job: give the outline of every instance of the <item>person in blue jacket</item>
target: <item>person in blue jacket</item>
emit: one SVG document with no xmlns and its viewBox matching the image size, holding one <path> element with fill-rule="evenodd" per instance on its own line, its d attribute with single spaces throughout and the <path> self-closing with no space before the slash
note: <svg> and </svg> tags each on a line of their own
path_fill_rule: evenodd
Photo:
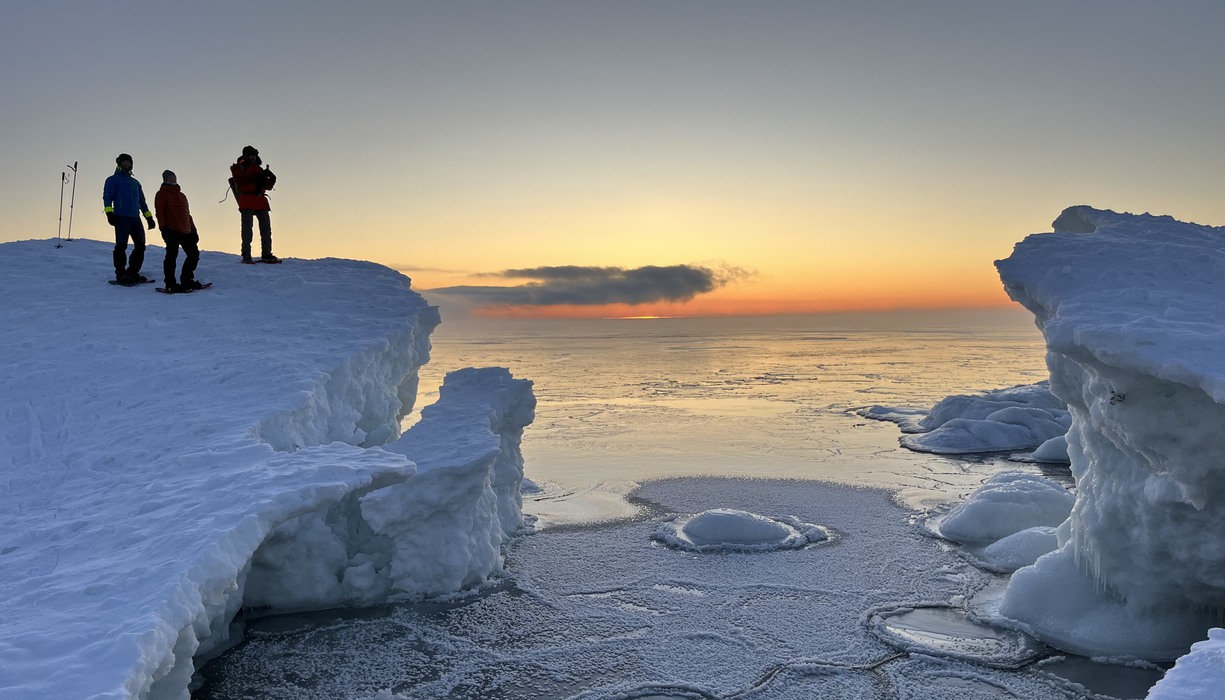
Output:
<svg viewBox="0 0 1225 700">
<path fill-rule="evenodd" d="M 153 214 L 149 211 L 141 185 L 132 175 L 133 160 L 130 155 L 123 153 L 116 158 L 117 167 L 114 174 L 106 179 L 103 192 L 104 210 L 108 221 L 115 229 L 115 243 L 113 258 L 117 283 L 131 285 L 149 281 L 139 273 L 143 264 L 145 246 L 145 232 L 140 222 L 140 215 L 144 216 L 150 231 L 156 227 Z M 127 244 L 130 237 L 133 244 L 131 256 L 127 256 Z"/>
</svg>

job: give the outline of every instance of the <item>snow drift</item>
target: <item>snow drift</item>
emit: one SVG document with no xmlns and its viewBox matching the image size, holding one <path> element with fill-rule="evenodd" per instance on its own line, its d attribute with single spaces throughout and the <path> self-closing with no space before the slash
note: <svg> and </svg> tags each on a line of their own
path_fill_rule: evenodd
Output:
<svg viewBox="0 0 1225 700">
<path fill-rule="evenodd" d="M 1178 658 L 1220 618 L 1225 606 L 1225 484 L 1219 473 L 1225 449 L 1225 353 L 1225 306 L 1221 283 L 1225 278 L 1225 230 L 1157 216 L 1120 214 L 1081 206 L 1065 210 L 1054 223 L 1054 232 L 1029 236 L 996 265 L 1009 295 L 1032 312 L 1047 342 L 1051 392 L 1067 404 L 1072 419 L 1066 445 L 1078 493 L 1069 521 L 1057 530 L 1060 548 L 1013 575 L 1001 611 L 1053 645 L 1072 652 L 1162 660 Z"/>
<path fill-rule="evenodd" d="M 438 315 L 397 272 L 371 263 L 339 260 L 288 260 L 281 266 L 242 266 L 236 256 L 204 251 L 197 276 L 217 286 L 191 295 L 159 295 L 148 285 L 128 289 L 105 284 L 111 273 L 110 244 L 78 239 L 55 249 L 53 240 L 0 244 L 0 325 L 0 408 L 4 435 L 0 458 L 0 508 L 7 518 L 0 539 L 0 694 L 7 698 L 187 698 L 194 658 L 207 656 L 228 643 L 230 620 L 241 607 L 307 608 L 436 594 L 474 585 L 496 574 L 502 564 L 499 546 L 519 521 L 520 436 L 534 413 L 530 384 L 496 368 L 451 373 L 436 405 L 401 438 L 399 421 L 411 408 Z M 161 249 L 150 246 L 147 269 L 158 265 Z"/>
</svg>

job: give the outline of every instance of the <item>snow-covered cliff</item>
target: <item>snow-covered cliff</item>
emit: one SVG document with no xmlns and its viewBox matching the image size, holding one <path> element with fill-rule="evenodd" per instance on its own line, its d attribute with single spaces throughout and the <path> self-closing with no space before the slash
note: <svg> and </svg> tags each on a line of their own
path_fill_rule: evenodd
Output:
<svg viewBox="0 0 1225 700">
<path fill-rule="evenodd" d="M 195 656 L 206 656 L 228 642 L 230 621 L 241 606 L 286 609 L 364 603 L 444 592 L 480 583 L 501 569 L 500 544 L 519 524 L 520 435 L 534 414 L 530 383 L 497 368 L 451 373 L 438 401 L 403 438 L 398 421 L 413 407 L 419 367 L 428 360 L 430 331 L 440 322 L 436 310 L 410 289 L 408 278 L 375 264 L 340 260 L 289 260 L 281 266 L 242 266 L 234 255 L 204 252 L 197 277 L 217 283 L 212 289 L 187 295 L 160 295 L 149 286 L 110 287 L 110 244 L 78 239 L 55 249 L 53 240 L 0 244 L 0 428 L 0 513 L 0 696 L 7 698 L 186 698 Z M 146 272 L 159 266 L 161 250 L 150 247 Z"/>
<path fill-rule="evenodd" d="M 1051 391 L 1066 403 L 1072 419 L 1066 442 L 1078 493 L 1071 517 L 1058 529 L 1060 548 L 1014 574 L 1000 610 L 1049 643 L 1065 650 L 1099 656 L 1129 656 L 1155 660 L 1174 659 L 1220 621 L 1225 607 L 1225 459 L 1225 265 L 1225 230 L 1156 216 L 1120 214 L 1081 206 L 1065 210 L 1054 223 L 1054 232 L 1026 237 L 997 268 L 1010 296 L 1034 313 L 1047 342 Z"/>
</svg>

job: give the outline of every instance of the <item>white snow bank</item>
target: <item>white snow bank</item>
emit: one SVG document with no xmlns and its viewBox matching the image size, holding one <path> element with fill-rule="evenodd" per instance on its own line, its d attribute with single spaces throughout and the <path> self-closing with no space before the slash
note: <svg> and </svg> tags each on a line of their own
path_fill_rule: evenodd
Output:
<svg viewBox="0 0 1225 700">
<path fill-rule="evenodd" d="M 1062 402 L 1051 394 L 1046 382 L 988 391 L 978 395 L 953 395 L 942 400 L 928 411 L 903 407 L 870 406 L 857 412 L 864 417 L 897 423 L 905 434 L 899 441 L 902 446 L 916 451 L 940 454 L 966 454 L 1034 449 L 1064 435 L 1071 421 Z"/>
<path fill-rule="evenodd" d="M 111 244 L 79 239 L 56 249 L 52 240 L 0 244 L 0 358 L 0 427 L 0 511 L 7 516 L 0 540 L 0 696 L 7 698 L 186 698 L 195 655 L 206 655 L 227 641 L 229 621 L 251 585 L 261 604 L 275 606 L 332 600 L 337 585 L 365 600 L 409 580 L 397 577 L 393 542 L 371 542 L 400 532 L 320 531 L 344 521 L 366 495 L 410 479 L 416 468 L 403 453 L 365 447 L 394 439 L 416 393 L 417 369 L 428 359 L 429 333 L 440 319 L 400 274 L 375 264 L 338 260 L 289 260 L 279 266 L 242 266 L 236 256 L 204 251 L 197 276 L 216 287 L 188 295 L 160 295 L 149 286 L 111 287 Z M 300 545 L 292 582 L 276 581 L 264 560 L 252 564 L 252 557 L 295 542 Z M 145 274 L 158 273 L 162 248 L 149 247 Z M 341 548 L 345 548 L 341 585 L 330 580 Z M 514 504 L 493 506 L 499 523 L 511 517 Z M 524 414 L 501 425 L 515 439 Z M 425 457 L 451 451 L 440 446 L 420 450 Z M 298 596 L 277 596 L 275 582 Z"/>
<path fill-rule="evenodd" d="M 1221 697 L 1222 689 L 1225 685 L 1225 629 L 1214 628 L 1209 631 L 1207 640 L 1195 643 L 1191 648 L 1191 653 L 1179 658 L 1174 666 L 1151 690 L 1147 696 L 1148 700 L 1216 700 Z"/>
<path fill-rule="evenodd" d="M 961 543 L 994 541 L 1034 527 L 1054 527 L 1066 520 L 1076 499 L 1063 486 L 1042 477 L 1022 472 L 1004 472 L 991 477 L 964 501 L 953 507 L 939 524 L 939 533 L 946 538 Z"/>
<path fill-rule="evenodd" d="M 1047 342 L 1052 392 L 1066 403 L 1073 419 L 1066 443 L 1078 494 L 1068 528 L 1061 528 L 1061 548 L 1014 574 L 1000 610 L 1047 641 L 1068 650 L 1158 660 L 1175 658 L 1200 638 L 1225 607 L 1225 482 L 1219 472 L 1225 449 L 1225 353 L 1225 301 L 1220 284 L 1225 277 L 1225 242 L 1222 229 L 1178 222 L 1170 218 L 1070 207 L 1055 221 L 1053 233 L 1028 236 L 998 268 L 1008 294 L 1034 313 Z"/>
<path fill-rule="evenodd" d="M 677 548 L 695 552 L 766 551 L 797 548 L 828 539 L 828 533 L 820 526 L 802 522 L 791 516 L 771 517 L 734 509 L 719 508 L 705 511 L 694 515 L 677 517 L 661 524 L 652 535 L 653 539 Z"/>
</svg>

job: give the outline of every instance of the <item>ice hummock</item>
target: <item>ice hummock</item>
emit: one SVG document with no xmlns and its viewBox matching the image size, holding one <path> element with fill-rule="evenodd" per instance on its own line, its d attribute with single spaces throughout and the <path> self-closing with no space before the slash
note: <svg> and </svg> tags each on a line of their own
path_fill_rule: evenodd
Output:
<svg viewBox="0 0 1225 700">
<path fill-rule="evenodd" d="M 1052 392 L 1066 403 L 1072 418 L 1066 444 L 1078 493 L 1069 521 L 1057 531 L 1060 548 L 1013 575 L 1000 611 L 1048 643 L 1078 653 L 1159 660 L 1175 659 L 1221 621 L 1225 602 L 1225 482 L 1219 474 L 1225 449 L 1225 353 L 1225 311 L 1221 280 L 1225 279 L 1225 230 L 1160 216 L 1123 214 L 1080 206 L 1066 209 L 1054 223 L 1054 232 L 1029 236 L 997 267 L 1009 295 L 1032 312 L 1047 342 Z M 1180 661 L 1168 684 L 1185 668 L 1190 675 L 1208 670 L 1225 680 L 1225 667 Z"/>
<path fill-rule="evenodd" d="M 194 657 L 204 657 L 228 643 L 230 620 L 241 606 L 292 609 L 410 597 L 473 584 L 496 574 L 502 563 L 497 546 L 518 521 L 519 434 L 532 416 L 530 384 L 495 368 L 454 372 L 419 424 L 398 439 L 400 418 L 411 408 L 438 315 L 399 273 L 375 264 L 342 260 L 287 260 L 283 266 L 242 266 L 236 256 L 204 251 L 197 275 L 216 286 L 190 295 L 160 295 L 149 286 L 111 287 L 111 245 L 83 239 L 63 244 L 35 240 L 0 245 L 0 322 L 6 330 L 0 341 L 0 404 L 5 432 L 0 455 L 0 508 L 7 518 L 0 540 L 0 694 L 7 698 L 187 698 Z M 157 272 L 161 249 L 149 246 L 145 273 Z"/>
<path fill-rule="evenodd" d="M 897 423 L 904 434 L 899 440 L 901 445 L 914 451 L 951 455 L 1029 450 L 1034 453 L 1023 458 L 1027 461 L 1066 462 L 1066 449 L 1061 449 L 1070 419 L 1064 404 L 1050 392 L 1047 382 L 992 390 L 974 395 L 955 395 L 944 398 L 929 410 L 891 406 L 870 406 L 857 412 L 864 417 Z"/>
<path fill-rule="evenodd" d="M 938 527 L 940 536 L 958 542 L 967 543 L 1000 540 L 1031 528 L 1059 526 L 1068 516 L 1074 503 L 1074 496 L 1058 483 L 1033 474 L 1011 471 L 994 475 L 964 501 L 953 507 L 941 520 Z"/>
<path fill-rule="evenodd" d="M 764 552 L 802 547 L 829 539 L 829 533 L 821 526 L 803 522 L 792 516 L 773 517 L 731 508 L 715 508 L 691 515 L 676 517 L 662 523 L 653 535 L 653 539 L 679 549 L 697 552 Z"/>
</svg>

